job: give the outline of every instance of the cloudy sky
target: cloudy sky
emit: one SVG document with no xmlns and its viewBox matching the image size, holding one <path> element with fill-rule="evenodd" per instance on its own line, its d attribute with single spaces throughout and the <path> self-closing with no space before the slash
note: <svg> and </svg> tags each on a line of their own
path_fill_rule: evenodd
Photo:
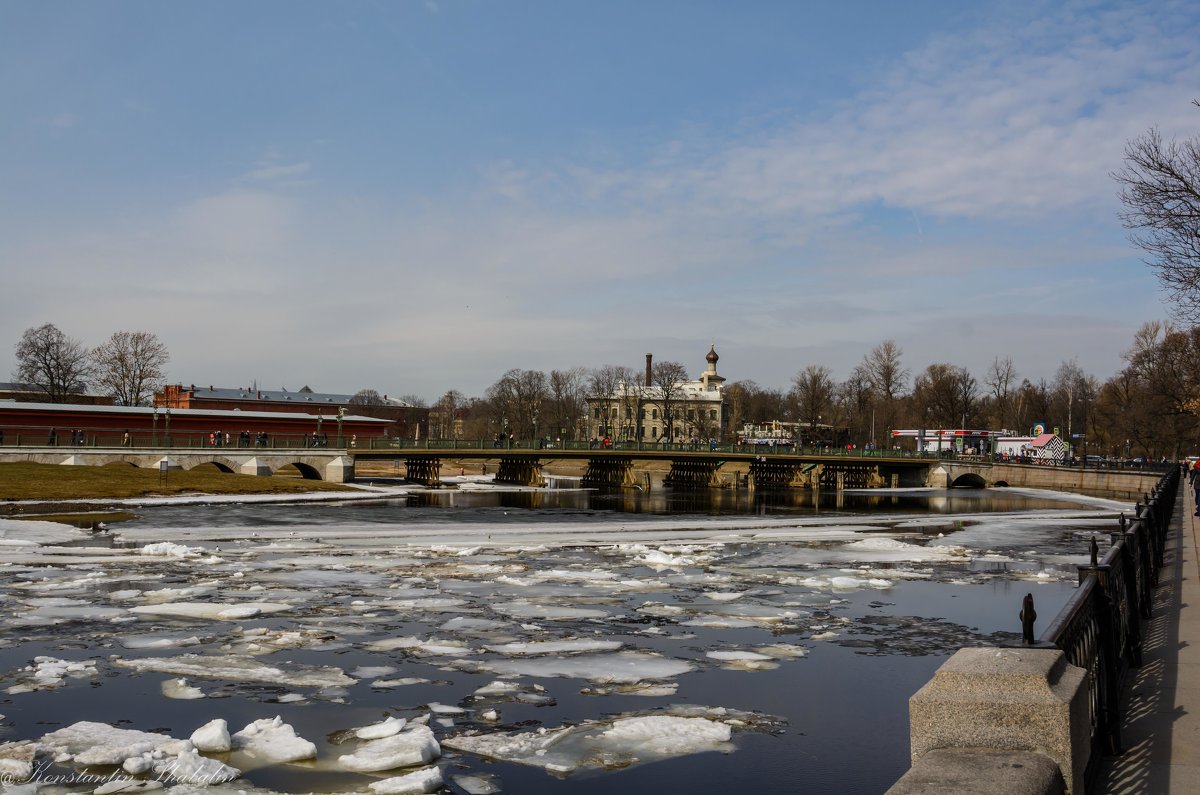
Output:
<svg viewBox="0 0 1200 795">
<path fill-rule="evenodd" d="M 25 328 L 49 322 L 91 346 L 122 329 L 154 332 L 169 346 L 172 381 L 344 392 L 367 387 L 434 400 L 448 388 L 478 396 L 506 370 L 642 365 L 647 351 L 699 373 L 714 342 L 725 377 L 783 389 L 808 364 L 826 365 L 843 378 L 873 345 L 894 338 L 914 373 L 932 362 L 958 363 L 981 377 L 995 356 L 1013 356 L 1020 377 L 1049 378 L 1065 359 L 1104 380 L 1116 371 L 1138 325 L 1167 315 L 1158 285 L 1119 225 L 1113 171 L 1121 166 L 1125 142 L 1152 126 L 1180 138 L 1200 131 L 1200 6 L 1189 2 L 704 2 L 700 0 L 447 0 L 376 2 L 0 1 L 0 381 L 14 369 L 13 346 Z"/>
</svg>

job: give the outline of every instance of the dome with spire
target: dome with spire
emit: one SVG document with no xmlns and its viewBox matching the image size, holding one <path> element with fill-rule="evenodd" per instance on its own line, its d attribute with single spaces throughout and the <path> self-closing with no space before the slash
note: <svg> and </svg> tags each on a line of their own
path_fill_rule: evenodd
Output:
<svg viewBox="0 0 1200 795">
<path fill-rule="evenodd" d="M 715 344 L 710 346 L 710 350 L 706 357 L 706 361 L 714 366 L 718 362 L 719 358 L 718 354 L 715 351 Z"/>
</svg>

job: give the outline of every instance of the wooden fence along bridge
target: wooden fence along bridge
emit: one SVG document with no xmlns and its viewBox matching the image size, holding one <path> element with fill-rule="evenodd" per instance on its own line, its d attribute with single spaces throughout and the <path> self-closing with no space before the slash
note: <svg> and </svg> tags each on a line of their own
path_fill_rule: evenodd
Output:
<svg viewBox="0 0 1200 795">
<path fill-rule="evenodd" d="M 186 469 L 208 464 L 224 471 L 267 476 L 288 465 L 295 467 L 305 478 L 341 482 L 354 480 L 357 462 L 386 461 L 405 468 L 407 480 L 429 487 L 440 486 L 443 461 L 476 462 L 493 467 L 496 482 L 535 487 L 547 485 L 542 469 L 547 461 L 569 462 L 584 470 L 581 486 L 603 488 L 650 487 L 652 470 L 663 486 L 677 488 L 841 489 L 1018 486 L 1096 491 L 1138 497 L 1144 493 L 1145 477 L 1161 474 L 1152 468 L 1128 470 L 995 462 L 972 456 L 927 456 L 888 450 L 888 455 L 858 450 L 823 451 L 754 446 L 631 445 L 625 448 L 595 448 L 578 443 L 563 447 L 539 447 L 536 441 L 495 447 L 492 442 L 437 441 L 405 442 L 371 439 L 347 447 L 259 446 L 162 445 L 131 447 L 115 445 L 0 445 L 0 462 L 23 461 L 72 465 L 99 465 L 122 463 L 140 467 Z"/>
</svg>

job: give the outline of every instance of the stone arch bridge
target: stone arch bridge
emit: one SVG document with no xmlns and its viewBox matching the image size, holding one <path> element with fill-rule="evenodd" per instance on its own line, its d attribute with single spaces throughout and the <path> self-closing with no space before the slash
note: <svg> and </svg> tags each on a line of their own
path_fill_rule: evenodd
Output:
<svg viewBox="0 0 1200 795">
<path fill-rule="evenodd" d="M 227 472 L 269 476 L 290 464 L 306 478 L 337 482 L 353 481 L 357 460 L 386 460 L 404 464 L 409 480 L 431 486 L 439 484 L 443 459 L 497 462 L 496 481 L 532 486 L 544 485 L 543 461 L 573 459 L 586 466 L 582 484 L 597 487 L 641 486 L 635 465 L 657 461 L 670 466 L 661 483 L 671 487 L 825 488 L 830 489 L 931 486 L 936 488 L 1010 486 L 1097 492 L 1139 498 L 1160 472 L 1114 470 L 913 457 L 872 457 L 856 455 L 810 455 L 734 450 L 507 449 L 423 446 L 398 449 L 254 448 L 167 447 L 0 446 L 0 462 L 25 461 L 66 465 L 126 464 L 150 469 L 189 470 L 206 464 Z"/>
<path fill-rule="evenodd" d="M 0 462 L 29 462 L 60 465 L 98 466 L 120 464 L 144 468 L 173 471 L 190 470 L 200 466 L 209 465 L 225 472 L 264 476 L 272 474 L 289 465 L 294 466 L 304 478 L 337 482 L 354 480 L 354 460 L 343 450 L 308 449 L 200 448 L 185 448 L 63 447 L 43 446 L 39 447 L 0 448 Z"/>
</svg>

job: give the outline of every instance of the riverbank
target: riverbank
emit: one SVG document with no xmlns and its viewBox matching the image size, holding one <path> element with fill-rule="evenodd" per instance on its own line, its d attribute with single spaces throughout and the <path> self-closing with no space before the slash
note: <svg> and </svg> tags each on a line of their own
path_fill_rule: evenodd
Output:
<svg viewBox="0 0 1200 795">
<path fill-rule="evenodd" d="M 165 496 L 199 493 L 221 495 L 297 494 L 317 492 L 354 492 L 354 488 L 347 485 L 292 477 L 244 475 L 211 470 L 170 471 L 166 473 L 126 466 L 77 467 L 31 463 L 2 463 L 0 467 L 0 502 L 58 502 L 88 500 L 102 501 L 153 496 Z M 0 514 L 22 513 L 19 506 L 0 505 Z"/>
</svg>

